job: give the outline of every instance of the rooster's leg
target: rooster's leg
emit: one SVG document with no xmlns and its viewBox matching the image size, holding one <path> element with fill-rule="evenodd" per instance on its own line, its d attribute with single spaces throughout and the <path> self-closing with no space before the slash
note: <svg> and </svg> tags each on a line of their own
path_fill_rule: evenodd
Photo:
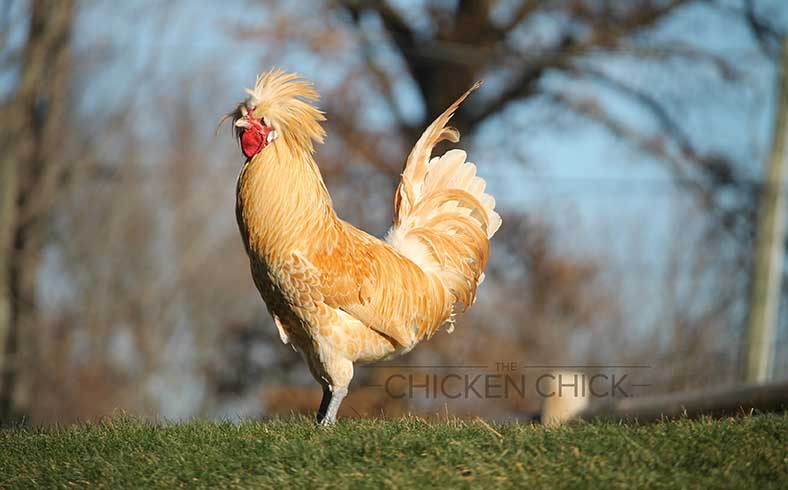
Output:
<svg viewBox="0 0 788 490">
<path fill-rule="evenodd" d="M 330 387 L 326 384 L 321 383 L 323 392 L 321 401 L 320 406 L 317 412 L 316 417 L 316 422 L 320 423 L 324 420 L 327 412 L 329 403 L 331 400 L 331 392 Z"/>
<path fill-rule="evenodd" d="M 331 425 L 336 421 L 336 416 L 339 408 L 348 391 L 347 385 L 343 387 L 335 388 L 333 389 L 324 387 L 323 397 L 320 408 L 317 415 L 317 422 L 324 426 Z"/>
<path fill-rule="evenodd" d="M 324 347 L 318 356 L 308 356 L 307 360 L 313 375 L 323 388 L 323 397 L 315 420 L 322 425 L 331 425 L 336 421 L 337 413 L 342 402 L 348 392 L 348 388 L 353 376 L 353 363 L 342 355 L 338 350 Z"/>
</svg>

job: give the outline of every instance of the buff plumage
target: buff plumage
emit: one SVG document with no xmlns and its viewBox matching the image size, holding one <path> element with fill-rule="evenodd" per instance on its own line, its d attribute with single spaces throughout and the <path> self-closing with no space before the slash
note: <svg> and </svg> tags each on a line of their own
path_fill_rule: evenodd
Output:
<svg viewBox="0 0 788 490">
<path fill-rule="evenodd" d="M 324 388 L 324 399 L 317 416 L 324 423 L 332 423 L 353 375 L 353 363 L 374 361 L 405 353 L 442 326 L 453 322 L 455 305 L 472 306 L 487 261 L 490 239 L 501 224 L 492 196 L 484 193 L 485 184 L 462 150 L 453 150 L 440 157 L 429 159 L 434 145 L 445 139 L 457 142 L 460 134 L 446 125 L 461 102 L 478 84 L 465 93 L 428 127 L 407 159 L 401 182 L 395 194 L 395 220 L 384 241 L 373 237 L 338 218 L 313 156 L 313 142 L 323 142 L 325 133 L 320 124 L 325 116 L 311 104 L 319 97 L 313 86 L 296 75 L 274 70 L 259 77 L 254 88 L 249 90 L 252 116 L 273 127 L 280 137 L 244 163 L 238 180 L 236 213 L 241 234 L 249 256 L 253 279 L 277 325 L 282 339 L 303 353 L 313 375 Z"/>
</svg>

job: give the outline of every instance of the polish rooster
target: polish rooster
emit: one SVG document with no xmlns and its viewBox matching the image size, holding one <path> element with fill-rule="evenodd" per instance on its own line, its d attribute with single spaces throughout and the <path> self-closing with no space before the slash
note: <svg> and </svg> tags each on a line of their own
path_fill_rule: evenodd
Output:
<svg viewBox="0 0 788 490">
<path fill-rule="evenodd" d="M 293 74 L 274 69 L 258 77 L 254 88 L 247 90 L 250 97 L 231 114 L 245 160 L 237 181 L 236 218 L 249 259 L 253 280 L 271 314 L 282 341 L 300 351 L 324 392 L 316 421 L 325 425 L 332 424 L 353 376 L 354 364 L 387 359 L 410 351 L 420 340 L 431 337 L 443 324 L 453 329 L 455 307 L 463 310 L 472 305 L 488 258 L 489 240 L 502 223 L 492 196 L 484 193 L 485 183 L 462 150 L 450 150 L 440 157 L 430 158 L 434 146 L 445 139 L 457 143 L 459 131 L 446 125 L 462 101 L 480 84 L 476 83 L 427 128 L 408 156 L 394 199 L 394 223 L 384 239 L 375 238 L 338 217 L 313 156 L 315 142 L 322 144 L 325 132 L 320 123 L 326 119 L 313 104 L 319 97 L 312 84 Z"/>
</svg>

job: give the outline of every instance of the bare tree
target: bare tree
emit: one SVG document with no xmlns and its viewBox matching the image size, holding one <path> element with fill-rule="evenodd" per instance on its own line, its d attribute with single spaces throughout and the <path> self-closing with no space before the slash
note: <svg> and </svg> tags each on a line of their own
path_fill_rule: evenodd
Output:
<svg viewBox="0 0 788 490">
<path fill-rule="evenodd" d="M 0 117 L 2 158 L 0 165 L 2 192 L 0 199 L 0 317 L 0 420 L 8 420 L 17 412 L 25 413 L 30 402 L 30 386 L 19 368 L 25 356 L 35 356 L 29 334 L 36 324 L 35 292 L 36 278 L 42 247 L 46 240 L 49 212 L 54 203 L 58 185 L 66 176 L 69 165 L 57 156 L 61 145 L 57 140 L 65 119 L 70 70 L 69 41 L 73 20 L 73 1 L 36 0 L 31 5 L 27 38 L 21 53 L 21 68 L 18 82 L 9 100 L 4 101 Z"/>
</svg>

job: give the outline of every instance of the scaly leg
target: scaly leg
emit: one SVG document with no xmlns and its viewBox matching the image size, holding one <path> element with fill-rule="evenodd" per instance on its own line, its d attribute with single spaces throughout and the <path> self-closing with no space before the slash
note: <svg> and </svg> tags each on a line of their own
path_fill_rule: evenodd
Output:
<svg viewBox="0 0 788 490">
<path fill-rule="evenodd" d="M 322 384 L 323 393 L 320 405 L 316 415 L 316 422 L 319 423 L 325 418 L 331 398 L 331 392 L 330 387 L 326 384 Z"/>
<path fill-rule="evenodd" d="M 324 426 L 331 425 L 336 422 L 336 418 L 338 410 L 343 400 L 348 392 L 347 386 L 333 389 L 324 390 L 323 400 L 321 402 L 321 408 L 318 413 L 317 420 L 318 423 Z M 327 404 L 325 411 L 323 411 L 323 406 Z"/>
<path fill-rule="evenodd" d="M 342 402 L 348 392 L 348 388 L 353 376 L 353 363 L 342 354 L 325 343 L 320 351 L 306 357 L 312 374 L 323 388 L 323 396 L 317 413 L 316 420 L 320 425 L 331 425 L 336 421 L 337 413 Z"/>
</svg>

